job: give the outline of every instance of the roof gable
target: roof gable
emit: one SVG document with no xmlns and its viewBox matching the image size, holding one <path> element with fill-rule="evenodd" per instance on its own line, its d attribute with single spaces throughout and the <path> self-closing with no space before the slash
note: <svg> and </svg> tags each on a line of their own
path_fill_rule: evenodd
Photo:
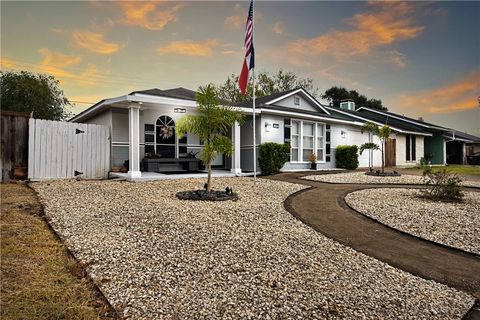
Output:
<svg viewBox="0 0 480 320">
<path fill-rule="evenodd" d="M 256 107 L 264 108 L 275 107 L 282 107 L 296 109 L 299 111 L 312 111 L 325 114 L 330 115 L 329 111 L 304 89 L 302 88 L 296 88 L 289 90 L 285 91 L 262 97 L 256 99 L 255 101 Z M 252 100 L 244 102 L 236 104 L 236 106 L 243 107 L 252 107 Z M 297 95 L 303 99 L 303 109 L 302 106 L 302 100 L 300 101 L 300 105 L 295 105 L 294 100 L 294 95 Z"/>
</svg>

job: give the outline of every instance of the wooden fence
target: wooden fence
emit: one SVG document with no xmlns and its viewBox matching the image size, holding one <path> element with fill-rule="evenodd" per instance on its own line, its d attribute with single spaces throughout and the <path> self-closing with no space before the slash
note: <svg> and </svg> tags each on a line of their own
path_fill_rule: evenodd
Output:
<svg viewBox="0 0 480 320">
<path fill-rule="evenodd" d="M 108 173 L 110 169 L 110 132 L 108 127 L 94 124 L 85 124 L 53 121 L 34 119 L 30 119 L 29 130 L 28 171 L 28 178 L 33 180 L 46 179 L 57 179 L 78 177 L 90 179 L 108 178 Z"/>
<path fill-rule="evenodd" d="M 11 179 L 25 179 L 27 174 L 28 152 L 28 126 L 30 115 L 29 113 L 13 112 L 1 112 L 1 151 L 0 162 L 1 182 L 7 182 Z"/>
</svg>

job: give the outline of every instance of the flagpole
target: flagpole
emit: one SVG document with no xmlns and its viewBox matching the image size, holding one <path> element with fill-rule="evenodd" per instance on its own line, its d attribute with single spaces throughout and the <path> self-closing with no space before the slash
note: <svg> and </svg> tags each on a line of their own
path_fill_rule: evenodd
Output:
<svg viewBox="0 0 480 320">
<path fill-rule="evenodd" d="M 253 154 L 253 161 L 254 181 L 256 181 L 256 164 L 257 160 L 256 155 L 256 126 L 255 105 L 255 67 L 252 68 L 253 82 L 253 95 L 252 99 L 253 105 Z M 255 28 L 254 23 L 254 3 L 252 0 L 252 41 L 251 43 L 253 49 L 254 47 L 254 32 Z M 254 55 L 253 58 L 255 59 Z"/>
</svg>

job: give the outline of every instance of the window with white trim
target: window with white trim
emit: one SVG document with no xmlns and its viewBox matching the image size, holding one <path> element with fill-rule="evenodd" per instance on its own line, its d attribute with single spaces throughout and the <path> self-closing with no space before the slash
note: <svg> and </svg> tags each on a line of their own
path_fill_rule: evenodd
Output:
<svg viewBox="0 0 480 320">
<path fill-rule="evenodd" d="M 291 120 L 291 162 L 309 162 L 310 154 L 315 153 L 317 157 L 317 161 L 325 161 L 325 125 L 321 123 L 297 120 Z"/>
<path fill-rule="evenodd" d="M 316 151 L 317 161 L 324 161 L 325 159 L 325 136 L 324 138 L 325 132 L 325 125 L 323 124 L 317 123 L 316 126 Z"/>
<path fill-rule="evenodd" d="M 292 120 L 291 125 L 291 161 L 298 162 L 299 160 L 299 155 L 300 139 L 299 141 L 300 133 L 300 126 L 301 128 L 300 121 L 298 121 Z"/>
<path fill-rule="evenodd" d="M 310 155 L 315 152 L 314 151 L 314 143 L 315 133 L 314 131 L 315 123 L 305 122 L 303 122 L 302 139 L 303 143 L 302 156 L 302 161 L 309 161 Z"/>
</svg>

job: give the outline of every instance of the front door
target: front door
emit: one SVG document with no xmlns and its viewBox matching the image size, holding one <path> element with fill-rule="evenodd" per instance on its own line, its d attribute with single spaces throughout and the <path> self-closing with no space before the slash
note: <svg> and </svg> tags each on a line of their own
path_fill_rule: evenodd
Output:
<svg viewBox="0 0 480 320">
<path fill-rule="evenodd" d="M 396 139 L 388 139 L 385 143 L 385 166 L 387 167 L 391 167 L 396 166 Z"/>
</svg>

